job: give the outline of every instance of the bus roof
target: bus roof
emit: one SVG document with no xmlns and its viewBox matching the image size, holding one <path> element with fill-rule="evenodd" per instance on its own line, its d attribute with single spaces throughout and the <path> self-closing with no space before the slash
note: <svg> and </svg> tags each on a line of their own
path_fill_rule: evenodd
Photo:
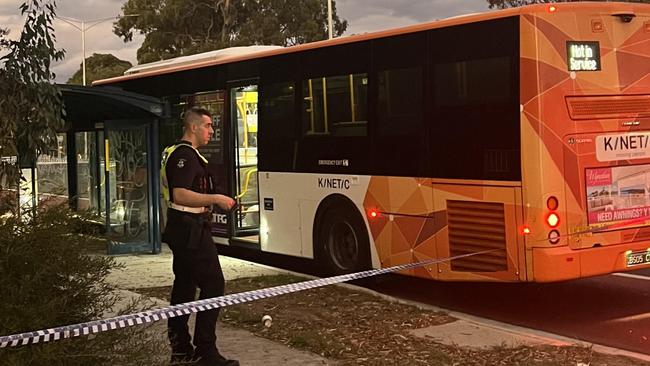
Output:
<svg viewBox="0 0 650 366">
<path fill-rule="evenodd" d="M 201 61 L 217 61 L 222 59 L 226 59 L 234 57 L 238 57 L 275 49 L 284 48 L 281 46 L 268 46 L 254 45 L 256 46 L 237 47 L 233 47 L 184 56 L 137 65 L 130 68 L 124 72 L 124 75 L 129 75 L 143 72 L 167 69 L 184 65 L 194 64 Z"/>
<path fill-rule="evenodd" d="M 537 4 L 495 11 L 462 15 L 404 27 L 342 37 L 287 47 L 273 46 L 260 46 L 236 47 L 213 51 L 195 55 L 179 57 L 135 66 L 126 71 L 124 76 L 94 81 L 92 85 L 101 85 L 171 73 L 266 57 L 303 51 L 337 45 L 346 44 L 433 29 L 513 16 L 543 12 L 550 12 L 553 6 L 555 11 L 559 12 L 587 7 L 591 9 L 614 14 L 622 12 L 633 12 L 642 8 L 649 9 L 650 5 L 639 3 L 603 2 L 572 2 L 570 3 Z"/>
</svg>

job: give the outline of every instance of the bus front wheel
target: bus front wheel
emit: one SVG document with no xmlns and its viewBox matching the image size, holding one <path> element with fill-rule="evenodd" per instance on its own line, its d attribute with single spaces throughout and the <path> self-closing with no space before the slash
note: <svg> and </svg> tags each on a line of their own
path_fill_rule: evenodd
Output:
<svg viewBox="0 0 650 366">
<path fill-rule="evenodd" d="M 363 219 L 355 208 L 339 203 L 329 208 L 323 215 L 318 236 L 318 244 L 321 263 L 325 265 L 328 273 L 336 275 L 362 271 L 370 268 L 369 240 Z"/>
</svg>

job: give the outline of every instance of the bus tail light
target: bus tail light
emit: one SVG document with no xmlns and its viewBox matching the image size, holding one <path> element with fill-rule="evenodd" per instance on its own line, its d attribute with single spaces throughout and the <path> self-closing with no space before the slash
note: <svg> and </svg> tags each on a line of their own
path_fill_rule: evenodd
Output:
<svg viewBox="0 0 650 366">
<path fill-rule="evenodd" d="M 531 232 L 531 230 L 528 225 L 524 224 L 520 229 L 520 234 L 523 235 L 529 235 Z"/>
<path fill-rule="evenodd" d="M 560 232 L 556 229 L 560 223 L 560 216 L 556 211 L 559 207 L 559 200 L 554 196 L 550 196 L 546 202 L 547 208 L 549 212 L 546 217 L 546 222 L 548 226 L 552 229 L 548 234 L 548 239 L 551 244 L 557 244 L 560 240 Z"/>
</svg>

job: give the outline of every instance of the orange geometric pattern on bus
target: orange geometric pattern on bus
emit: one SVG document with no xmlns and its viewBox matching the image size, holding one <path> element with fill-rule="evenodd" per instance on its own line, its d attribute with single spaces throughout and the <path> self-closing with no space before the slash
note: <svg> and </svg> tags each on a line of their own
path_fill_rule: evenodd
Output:
<svg viewBox="0 0 650 366">
<path fill-rule="evenodd" d="M 372 209 L 381 212 L 377 218 L 368 218 L 370 231 L 375 243 L 378 256 L 382 267 L 387 267 L 397 264 L 401 264 L 428 259 L 436 258 L 434 235 L 443 227 L 441 220 L 431 220 L 434 216 L 431 189 L 431 179 L 373 177 L 370 182 L 364 202 L 364 206 L 367 210 Z M 427 277 L 428 270 L 420 268 L 416 270 L 418 274 Z M 393 215 L 398 211 L 401 215 Z"/>
<path fill-rule="evenodd" d="M 512 193 L 512 188 L 484 188 L 475 186 L 471 189 L 458 185 L 434 184 L 432 179 L 392 177 L 372 177 L 370 181 L 364 202 L 364 209 L 369 210 L 377 210 L 381 214 L 377 217 L 368 219 L 369 226 L 381 267 L 385 267 L 431 259 L 442 259 L 450 257 L 448 238 L 446 199 L 462 200 L 467 202 L 490 200 L 505 202 L 507 198 L 500 197 L 498 190 L 504 190 Z M 449 279 L 462 279 L 467 273 L 454 274 L 448 262 L 436 265 L 405 271 L 403 273 L 426 278 L 439 278 L 443 276 Z M 518 266 L 518 254 L 516 248 L 507 252 L 508 273 L 497 272 L 491 273 L 471 274 L 473 280 L 513 280 L 512 274 Z M 513 213 L 516 206 L 506 203 L 504 209 Z M 432 202 L 435 196 L 436 203 Z"/>
<path fill-rule="evenodd" d="M 588 227 L 587 219 L 585 169 L 596 167 L 607 167 L 624 164 L 647 164 L 650 160 L 599 162 L 596 158 L 594 141 L 596 134 L 580 135 L 581 131 L 606 131 L 629 132 L 621 129 L 621 124 L 632 118 L 617 118 L 582 120 L 571 120 L 569 113 L 567 96 L 620 96 L 640 94 L 650 94 L 650 35 L 647 6 L 628 5 L 637 15 L 630 23 L 624 23 L 617 17 L 611 15 L 617 5 L 611 4 L 600 6 L 595 4 L 590 7 L 561 6 L 556 13 L 536 12 L 521 15 L 521 92 L 520 97 L 523 108 L 522 115 L 522 146 L 530 146 L 530 150 L 522 150 L 522 180 L 526 183 L 528 196 L 523 201 L 537 203 L 526 210 L 527 218 L 544 216 L 543 200 L 535 199 L 541 193 L 551 192 L 565 197 L 565 202 L 561 202 L 568 217 L 562 223 L 561 231 L 567 233 Z M 597 41 L 600 48 L 601 70 L 592 72 L 569 72 L 567 62 L 566 41 Z M 596 242 L 621 243 L 639 239 L 638 229 L 625 233 L 621 231 L 601 234 L 597 239 L 585 237 L 573 236 L 564 243 L 576 248 L 590 247 Z M 545 233 L 545 227 L 540 223 L 532 227 L 533 232 Z M 602 24 L 603 31 L 594 30 L 593 22 Z M 581 145 L 568 143 L 582 138 Z M 635 118 L 643 123 L 648 118 Z M 538 170 L 534 169 L 533 162 L 539 165 Z M 557 182 L 564 182 L 562 187 Z"/>
</svg>

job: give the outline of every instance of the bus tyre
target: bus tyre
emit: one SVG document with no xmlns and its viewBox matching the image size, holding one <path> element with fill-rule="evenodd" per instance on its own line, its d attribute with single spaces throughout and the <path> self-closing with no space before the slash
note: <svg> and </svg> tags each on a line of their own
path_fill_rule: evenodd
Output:
<svg viewBox="0 0 650 366">
<path fill-rule="evenodd" d="M 357 209 L 350 204 L 339 201 L 326 210 L 321 219 L 318 232 L 317 242 L 319 258 L 328 274 L 338 275 L 371 269 L 369 241 L 365 224 Z"/>
</svg>

